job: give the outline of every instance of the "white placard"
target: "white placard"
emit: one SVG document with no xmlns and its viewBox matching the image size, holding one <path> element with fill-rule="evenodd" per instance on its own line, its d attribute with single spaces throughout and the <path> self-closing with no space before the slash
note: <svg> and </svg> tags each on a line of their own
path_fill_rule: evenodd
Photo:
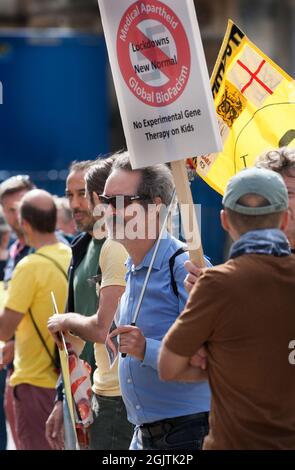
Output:
<svg viewBox="0 0 295 470">
<path fill-rule="evenodd" d="M 160 163 L 175 161 L 189 157 L 220 151 L 222 147 L 203 49 L 193 0 L 145 0 L 141 1 L 127 0 L 98 0 L 120 110 L 127 144 L 133 168 L 140 168 Z"/>
</svg>

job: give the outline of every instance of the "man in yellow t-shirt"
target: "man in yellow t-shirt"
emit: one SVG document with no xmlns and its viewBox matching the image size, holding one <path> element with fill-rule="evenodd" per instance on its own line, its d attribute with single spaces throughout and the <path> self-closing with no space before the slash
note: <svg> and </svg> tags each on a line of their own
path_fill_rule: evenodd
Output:
<svg viewBox="0 0 295 470">
<path fill-rule="evenodd" d="M 45 423 L 53 405 L 55 394 L 55 387 L 57 376 L 54 363 L 54 343 L 48 332 L 46 325 L 48 319 L 52 312 L 52 306 L 50 292 L 54 292 L 59 311 L 64 309 L 67 291 L 67 271 L 71 256 L 71 249 L 58 241 L 55 236 L 56 218 L 56 208 L 52 196 L 44 190 L 33 190 L 23 196 L 20 206 L 20 220 L 26 239 L 26 243 L 35 249 L 35 253 L 28 256 L 19 263 L 14 271 L 7 294 L 4 309 L 0 314 L 0 339 L 7 341 L 15 334 L 15 347 L 14 372 L 11 377 L 10 382 L 14 389 L 14 400 L 17 432 L 22 450 L 43 450 L 50 449 L 45 436 Z"/>
</svg>

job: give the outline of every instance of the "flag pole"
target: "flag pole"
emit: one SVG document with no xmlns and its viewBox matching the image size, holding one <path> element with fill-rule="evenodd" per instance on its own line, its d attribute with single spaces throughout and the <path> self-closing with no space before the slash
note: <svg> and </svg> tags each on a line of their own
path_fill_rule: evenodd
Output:
<svg viewBox="0 0 295 470">
<path fill-rule="evenodd" d="M 184 160 L 171 162 L 171 170 L 173 175 L 182 223 L 187 246 L 189 251 L 190 260 L 197 264 L 201 268 L 206 266 L 204 259 L 200 232 L 189 182 L 187 172 L 186 164 Z"/>
</svg>

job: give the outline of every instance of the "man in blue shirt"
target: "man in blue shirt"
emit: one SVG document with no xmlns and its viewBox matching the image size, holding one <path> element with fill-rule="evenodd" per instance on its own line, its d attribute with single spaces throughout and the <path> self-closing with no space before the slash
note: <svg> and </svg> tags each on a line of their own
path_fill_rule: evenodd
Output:
<svg viewBox="0 0 295 470">
<path fill-rule="evenodd" d="M 106 212 L 108 228 L 112 237 L 123 244 L 129 254 L 126 291 L 121 300 L 118 328 L 112 332 L 111 337 L 120 335 L 120 352 L 128 356 L 120 357 L 119 368 L 120 384 L 129 419 L 136 427 L 130 448 L 134 450 L 188 449 L 193 450 L 200 449 L 204 438 L 208 432 L 208 412 L 210 404 L 209 386 L 206 380 L 197 384 L 183 383 L 164 383 L 159 378 L 157 367 L 158 354 L 164 335 L 177 318 L 186 303 L 187 295 L 183 285 L 186 274 L 184 263 L 188 256 L 186 252 L 178 252 L 184 245 L 166 232 L 161 240 L 140 310 L 136 325 L 131 325 L 136 307 L 160 232 L 159 212 L 162 205 L 168 206 L 171 200 L 174 187 L 171 174 L 167 166 L 159 165 L 139 170 L 132 170 L 127 152 L 117 157 L 100 199 L 107 207 Z M 170 261 L 173 257 L 174 263 Z"/>
</svg>

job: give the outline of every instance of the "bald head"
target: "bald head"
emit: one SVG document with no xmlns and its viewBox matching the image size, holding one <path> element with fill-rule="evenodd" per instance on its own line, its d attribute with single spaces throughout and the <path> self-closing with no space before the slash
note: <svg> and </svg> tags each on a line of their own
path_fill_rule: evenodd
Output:
<svg viewBox="0 0 295 470">
<path fill-rule="evenodd" d="M 48 192 L 44 190 L 38 189 L 34 189 L 24 195 L 21 201 L 21 204 L 25 204 L 27 203 L 29 204 L 33 207 L 38 208 L 42 210 L 48 210 L 52 209 L 55 205 L 53 196 Z"/>
<path fill-rule="evenodd" d="M 35 189 L 25 194 L 20 202 L 20 215 L 22 219 L 29 223 L 33 230 L 42 233 L 54 233 L 56 227 L 57 211 L 55 203 L 52 195 L 46 191 L 38 189 Z"/>
</svg>

